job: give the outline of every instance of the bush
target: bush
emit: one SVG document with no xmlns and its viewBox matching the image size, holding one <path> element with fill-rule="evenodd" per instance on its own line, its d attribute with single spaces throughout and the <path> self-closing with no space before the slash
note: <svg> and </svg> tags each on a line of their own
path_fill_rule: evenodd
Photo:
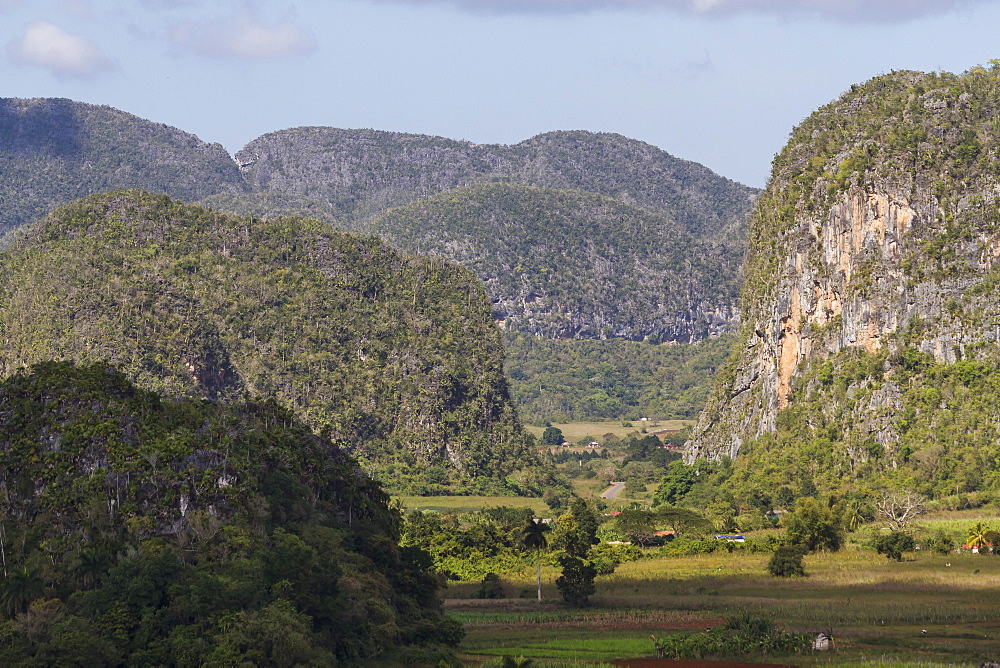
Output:
<svg viewBox="0 0 1000 668">
<path fill-rule="evenodd" d="M 914 538 L 908 534 L 901 532 L 893 531 L 889 533 L 877 536 L 872 540 L 872 546 L 877 553 L 885 555 L 889 560 L 902 561 L 902 553 L 914 549 Z"/>
<path fill-rule="evenodd" d="M 503 582 L 497 574 L 493 573 L 487 573 L 484 577 L 481 583 L 480 588 L 477 594 L 477 598 L 484 599 L 500 599 L 505 597 L 504 586 Z"/>
<path fill-rule="evenodd" d="M 804 547 L 800 545 L 790 545 L 777 548 L 768 563 L 767 570 L 772 576 L 779 577 L 804 577 L 806 574 L 802 563 L 804 555 L 806 551 Z"/>
</svg>

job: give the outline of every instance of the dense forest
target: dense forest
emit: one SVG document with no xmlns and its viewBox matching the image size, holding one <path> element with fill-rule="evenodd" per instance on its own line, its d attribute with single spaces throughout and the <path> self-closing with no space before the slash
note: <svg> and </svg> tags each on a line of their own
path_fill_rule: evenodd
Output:
<svg viewBox="0 0 1000 668">
<path fill-rule="evenodd" d="M 639 340 L 692 342 L 726 330 L 737 311 L 738 271 L 743 252 L 743 240 L 726 243 L 697 238 L 672 220 L 607 198 L 579 191 L 553 190 L 506 184 L 493 184 L 446 192 L 391 211 L 373 221 L 367 228 L 390 244 L 410 253 L 445 257 L 465 266 L 483 280 L 494 304 L 494 313 L 505 329 L 552 338 L 624 338 Z"/>
<path fill-rule="evenodd" d="M 635 419 L 646 416 L 662 419 L 695 419 L 706 401 L 715 372 L 726 361 L 732 342 L 731 334 L 689 345 L 654 345 L 618 339 L 599 341 L 546 339 L 519 333 L 506 333 L 505 338 L 508 352 L 507 369 L 512 396 L 524 421 L 531 423 L 582 421 L 597 419 Z"/>
<path fill-rule="evenodd" d="M 381 657 L 405 663 L 446 658 L 463 633 L 460 625 L 442 616 L 427 554 L 399 544 L 402 517 L 388 505 L 388 497 L 345 453 L 273 401 L 216 403 L 193 399 L 170 400 L 135 386 L 110 366 L 48 362 L 0 381 L 0 472 L 4 493 L 0 498 L 0 550 L 4 579 L 0 592 L 0 661 L 5 665 L 331 665 Z"/>
<path fill-rule="evenodd" d="M 503 345 L 481 285 L 468 271 L 439 260 L 401 256 L 374 238 L 343 235 L 318 222 L 299 219 L 260 220 L 221 214 L 138 191 L 121 191 L 85 199 L 64 207 L 20 237 L 0 257 L 0 339 L 6 343 L 0 371 L 8 375 L 25 365 L 50 359 L 112 362 L 140 386 L 169 396 L 231 400 L 247 396 L 273 397 L 318 431 L 324 433 L 386 479 L 398 483 L 440 466 L 451 489 L 535 493 L 551 480 L 538 469 L 509 397 L 503 369 Z"/>
</svg>

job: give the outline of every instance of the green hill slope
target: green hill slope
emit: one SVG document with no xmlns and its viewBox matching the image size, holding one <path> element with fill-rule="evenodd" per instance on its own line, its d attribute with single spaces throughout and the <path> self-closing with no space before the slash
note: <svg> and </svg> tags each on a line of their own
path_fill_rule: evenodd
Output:
<svg viewBox="0 0 1000 668">
<path fill-rule="evenodd" d="M 1000 274 L 1000 128 L 997 124 L 1000 69 L 975 68 L 964 74 L 898 72 L 858 85 L 805 120 L 776 159 L 770 185 L 760 199 L 752 220 L 751 246 L 742 296 L 743 320 L 739 341 L 689 444 L 691 456 L 735 456 L 747 483 L 766 489 L 790 482 L 796 487 L 836 489 L 890 484 L 934 496 L 1000 490 L 1000 429 L 995 408 L 1000 401 L 1000 301 L 997 290 Z"/>
<path fill-rule="evenodd" d="M 0 663 L 7 665 L 313 665 L 356 664 L 366 659 L 435 660 L 442 652 L 426 646 L 456 643 L 461 629 L 442 616 L 427 556 L 398 545 L 400 519 L 379 487 L 339 449 L 273 402 L 220 404 L 195 400 L 170 401 L 135 387 L 122 374 L 105 365 L 84 366 L 48 362 L 0 381 L 0 511 L 4 577 L 0 587 Z"/>
<path fill-rule="evenodd" d="M 543 189 L 511 184 L 489 184 L 449 191 L 391 211 L 373 220 L 367 228 L 394 246 L 413 254 L 443 256 L 468 268 L 483 280 L 504 328 L 552 338 L 622 338 L 688 342 L 719 334 L 735 315 L 742 244 L 703 241 L 666 216 L 654 214 L 605 197 L 577 191 Z"/>
<path fill-rule="evenodd" d="M 255 220 L 220 214 L 135 190 L 88 198 L 66 206 L 19 238 L 0 258 L 0 339 L 6 343 L 0 372 L 11 373 L 23 365 L 50 359 L 113 362 L 140 386 L 174 397 L 204 397 L 227 400 L 244 395 L 272 397 L 399 485 L 407 479 L 398 469 L 419 477 L 431 467 L 445 467 L 457 487 L 533 490 L 533 482 L 514 473 L 532 461 L 510 401 L 503 373 L 503 347 L 480 283 L 469 272 L 440 260 L 404 257 L 375 240 L 332 232 L 326 225 L 301 219 Z"/>
<path fill-rule="evenodd" d="M 0 99 L 0 235 L 13 228 L 38 220 L 57 206 L 87 195 L 120 188 L 141 188 L 187 200 L 196 200 L 221 192 L 237 193 L 247 190 L 236 166 L 221 144 L 205 144 L 195 136 L 161 124 L 147 121 L 110 107 L 91 105 L 64 99 Z"/>
</svg>

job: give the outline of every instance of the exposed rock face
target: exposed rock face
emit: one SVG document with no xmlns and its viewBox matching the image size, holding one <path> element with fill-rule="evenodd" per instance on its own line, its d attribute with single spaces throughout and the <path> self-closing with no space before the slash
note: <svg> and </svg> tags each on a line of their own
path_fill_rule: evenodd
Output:
<svg viewBox="0 0 1000 668">
<path fill-rule="evenodd" d="M 953 364 L 964 360 L 995 367 L 1000 313 L 996 287 L 1000 257 L 997 165 L 1000 143 L 996 95 L 1000 73 L 975 70 L 962 76 L 897 73 L 874 79 L 813 114 L 796 131 L 775 164 L 771 182 L 752 217 L 751 242 L 742 297 L 743 320 L 739 342 L 688 444 L 687 458 L 735 456 L 749 441 L 781 430 L 779 414 L 797 402 L 814 407 L 805 422 L 819 430 L 818 420 L 844 421 L 886 450 L 885 467 L 901 466 L 905 458 L 896 454 L 907 427 L 901 413 L 914 409 L 904 392 L 927 380 L 910 375 L 905 354 L 923 354 L 930 364 Z M 834 396 L 831 380 L 847 354 L 868 356 L 876 368 L 867 377 L 844 380 L 845 396 Z M 837 431 L 847 456 L 860 437 Z"/>
</svg>

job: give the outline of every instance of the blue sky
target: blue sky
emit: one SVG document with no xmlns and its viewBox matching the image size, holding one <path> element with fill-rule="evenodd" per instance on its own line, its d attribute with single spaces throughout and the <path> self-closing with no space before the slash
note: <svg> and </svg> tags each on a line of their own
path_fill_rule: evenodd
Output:
<svg viewBox="0 0 1000 668">
<path fill-rule="evenodd" d="M 961 71 L 1000 56 L 1000 0 L 267 0 L 0 0 L 0 97 L 62 97 L 111 106 L 192 132 L 233 152 L 265 132 L 306 125 L 378 129 L 438 135 L 482 143 L 514 143 L 548 130 L 569 129 L 615 132 L 653 144 L 677 156 L 700 162 L 723 175 L 757 187 L 766 184 L 771 160 L 795 124 L 853 84 L 896 69 Z"/>
</svg>

